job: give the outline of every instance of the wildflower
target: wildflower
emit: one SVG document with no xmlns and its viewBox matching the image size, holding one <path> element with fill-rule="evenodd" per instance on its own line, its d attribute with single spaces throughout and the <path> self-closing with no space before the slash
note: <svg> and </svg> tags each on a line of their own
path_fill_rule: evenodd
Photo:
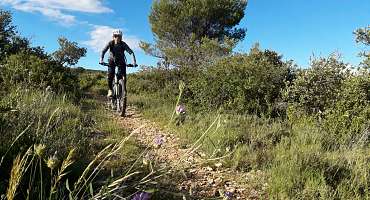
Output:
<svg viewBox="0 0 370 200">
<path fill-rule="evenodd" d="M 159 147 L 160 146 L 164 143 L 164 139 L 163 136 L 157 136 L 154 140 L 155 146 Z"/>
<path fill-rule="evenodd" d="M 226 200 L 231 199 L 232 199 L 233 195 L 233 193 L 228 191 L 227 190 L 224 194 L 225 199 L 228 199 Z"/>
<path fill-rule="evenodd" d="M 150 193 L 144 192 L 138 192 L 140 193 L 136 193 L 133 197 L 132 200 L 149 200 L 150 198 Z"/>
<path fill-rule="evenodd" d="M 176 108 L 176 114 L 178 115 L 187 113 L 186 112 L 186 110 L 184 105 L 178 105 Z"/>
<path fill-rule="evenodd" d="M 40 144 L 38 145 L 34 145 L 34 150 L 37 156 L 39 156 L 41 158 L 44 156 L 46 147 L 44 146 L 46 145 Z"/>
<path fill-rule="evenodd" d="M 53 170 L 54 169 L 58 166 L 59 162 L 59 160 L 56 155 L 55 153 L 51 158 L 50 156 L 48 160 L 47 161 L 47 165 L 49 168 Z"/>
</svg>

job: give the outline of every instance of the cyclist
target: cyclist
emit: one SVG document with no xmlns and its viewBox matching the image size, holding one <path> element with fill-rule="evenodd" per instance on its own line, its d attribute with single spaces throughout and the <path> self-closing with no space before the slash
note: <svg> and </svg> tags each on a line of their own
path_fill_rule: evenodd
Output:
<svg viewBox="0 0 370 200">
<path fill-rule="evenodd" d="M 131 49 L 122 39 L 122 31 L 120 30 L 114 30 L 113 33 L 113 40 L 112 40 L 106 44 L 106 45 L 102 51 L 100 60 L 100 64 L 104 63 L 104 58 L 105 54 L 108 50 L 109 48 L 110 52 L 110 56 L 108 60 L 108 86 L 109 88 L 107 97 L 112 97 L 113 95 L 113 82 L 115 74 L 115 69 L 117 65 L 118 68 L 118 78 L 123 78 L 124 84 L 123 88 L 125 96 L 125 100 L 127 98 L 126 79 L 127 78 L 126 71 L 126 62 L 125 51 L 132 55 L 133 63 L 134 66 L 137 66 L 136 62 L 136 58 L 134 53 Z"/>
</svg>

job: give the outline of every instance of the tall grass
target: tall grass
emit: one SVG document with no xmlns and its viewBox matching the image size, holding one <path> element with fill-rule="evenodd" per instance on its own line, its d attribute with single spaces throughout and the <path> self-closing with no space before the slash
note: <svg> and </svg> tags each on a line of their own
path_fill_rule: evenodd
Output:
<svg viewBox="0 0 370 200">
<path fill-rule="evenodd" d="M 74 104 L 65 96 L 47 92 L 19 88 L 14 90 L 9 94 L 1 98 L 0 103 L 1 112 L 0 117 L 0 135 L 1 139 L 0 150 L 1 161 L 0 166 L 0 180 L 1 184 L 0 195 L 4 194 L 8 200 L 20 199 L 103 199 L 112 196 L 119 198 L 127 198 L 139 190 L 151 187 L 154 177 L 160 177 L 160 173 L 153 169 L 149 169 L 142 165 L 140 153 L 144 150 L 136 144 L 130 138 L 135 131 L 129 134 L 104 109 L 104 105 L 94 100 L 81 100 L 81 105 Z"/>
<path fill-rule="evenodd" d="M 178 126 L 166 123 L 171 118 L 174 102 L 170 102 L 155 95 L 142 95 L 134 94 L 129 98 L 131 103 L 141 109 L 145 117 L 156 121 L 169 131 L 176 133 L 181 139 L 183 148 L 190 148 L 190 144 L 198 141 L 199 147 L 206 155 L 207 160 L 222 157 L 216 162 L 223 162 L 225 167 L 232 167 L 243 171 L 260 170 L 269 177 L 267 183 L 271 199 L 369 199 L 370 169 L 370 149 L 367 128 L 362 128 L 361 137 L 356 137 L 352 143 L 344 146 L 339 135 L 332 137 L 334 133 L 327 129 L 322 119 L 298 114 L 293 112 L 285 119 L 272 119 L 261 116 L 220 113 L 216 111 L 199 112 L 188 110 L 185 124 Z M 210 126 L 218 116 L 217 126 Z M 209 134 L 202 135 L 210 127 Z M 339 147 L 335 149 L 330 148 L 334 145 Z"/>
<path fill-rule="evenodd" d="M 99 173 L 106 165 L 108 160 L 115 156 L 124 145 L 135 132 L 134 132 L 115 145 L 109 145 L 101 151 L 95 157 L 87 166 L 74 184 L 71 186 L 69 179 L 64 178 L 69 174 L 68 170 L 75 161 L 75 150 L 73 149 L 69 152 L 66 158 L 59 165 L 56 157 L 44 158 L 40 152 L 42 147 L 36 145 L 25 153 L 16 157 L 12 165 L 10 178 L 6 193 L 7 199 L 10 200 L 17 199 L 16 197 L 21 196 L 19 186 L 23 183 L 29 181 L 28 185 L 27 194 L 23 194 L 23 199 L 35 199 L 34 193 L 38 192 L 37 199 L 64 199 L 67 197 L 70 199 L 92 199 L 103 198 L 111 195 L 116 191 L 123 188 L 122 184 L 130 178 L 130 177 L 140 173 L 136 171 L 129 171 L 123 176 L 115 179 L 106 183 L 106 190 L 100 190 L 94 191 L 93 182 Z M 40 179 L 36 179 L 35 174 L 40 174 Z M 48 168 L 48 170 L 42 169 L 45 164 Z M 135 184 L 137 185 L 143 184 L 139 182 Z M 36 187 L 38 183 L 40 187 Z"/>
</svg>

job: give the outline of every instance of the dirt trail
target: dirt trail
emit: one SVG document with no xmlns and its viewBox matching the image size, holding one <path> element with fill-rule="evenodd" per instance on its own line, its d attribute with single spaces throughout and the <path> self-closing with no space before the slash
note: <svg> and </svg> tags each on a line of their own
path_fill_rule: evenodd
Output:
<svg viewBox="0 0 370 200">
<path fill-rule="evenodd" d="M 148 156 L 155 160 L 160 165 L 169 167 L 173 171 L 179 174 L 179 170 L 183 171 L 181 178 L 174 180 L 177 192 L 188 194 L 197 199 L 214 199 L 221 198 L 225 194 L 233 198 L 224 198 L 226 199 L 268 199 L 265 194 L 266 186 L 263 182 L 263 173 L 259 171 L 252 171 L 248 173 L 243 173 L 228 169 L 223 168 L 221 164 L 206 165 L 204 161 L 201 157 L 202 153 L 197 151 L 189 152 L 189 149 L 182 149 L 180 145 L 179 138 L 175 135 L 162 130 L 155 123 L 143 118 L 139 111 L 133 107 L 129 107 L 127 117 L 118 121 L 126 128 L 131 131 L 141 127 L 138 133 L 134 135 L 135 139 L 143 146 L 149 147 L 150 151 Z"/>
</svg>

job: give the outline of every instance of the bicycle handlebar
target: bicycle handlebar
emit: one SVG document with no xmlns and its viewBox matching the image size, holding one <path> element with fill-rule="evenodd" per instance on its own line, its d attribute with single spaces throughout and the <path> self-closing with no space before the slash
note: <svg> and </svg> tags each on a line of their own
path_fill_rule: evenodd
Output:
<svg viewBox="0 0 370 200">
<path fill-rule="evenodd" d="M 126 67 L 138 67 L 138 65 L 137 64 L 133 65 L 135 64 L 127 64 Z M 102 63 L 98 63 L 101 65 L 105 66 L 109 66 L 109 64 L 104 62 Z"/>
</svg>

